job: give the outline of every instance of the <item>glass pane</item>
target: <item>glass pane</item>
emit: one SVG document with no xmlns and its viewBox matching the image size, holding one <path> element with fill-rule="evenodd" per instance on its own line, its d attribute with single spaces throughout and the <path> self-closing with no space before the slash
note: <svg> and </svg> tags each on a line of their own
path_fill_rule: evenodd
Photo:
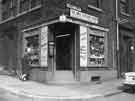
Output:
<svg viewBox="0 0 135 101">
<path fill-rule="evenodd" d="M 39 64 L 39 35 L 34 35 L 26 37 L 25 38 L 25 42 L 26 40 L 25 44 L 26 42 L 25 51 L 24 55 L 25 55 L 29 56 L 30 60 L 29 62 L 31 66 L 38 66 Z"/>
<path fill-rule="evenodd" d="M 88 62 L 89 60 L 89 64 L 104 64 L 105 63 L 104 54 L 104 50 L 105 52 L 104 47 L 104 43 L 105 39 L 104 41 L 104 36 L 91 35 L 90 33 L 89 39 L 90 37 L 89 44 L 90 46 L 89 47 L 90 53 L 89 51 L 90 54 Z"/>
</svg>

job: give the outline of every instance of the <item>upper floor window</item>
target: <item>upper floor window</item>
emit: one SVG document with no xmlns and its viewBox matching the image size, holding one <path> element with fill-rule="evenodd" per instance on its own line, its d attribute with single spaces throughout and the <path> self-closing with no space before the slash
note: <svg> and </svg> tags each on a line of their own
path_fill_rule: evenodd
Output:
<svg viewBox="0 0 135 101">
<path fill-rule="evenodd" d="M 21 13 L 28 10 L 33 8 L 41 4 L 41 0 L 20 0 L 20 13 Z"/>
<path fill-rule="evenodd" d="M 3 20 L 13 16 L 16 16 L 17 14 L 17 0 L 5 0 L 7 1 L 3 1 L 2 4 L 3 5 L 2 8 L 2 18 Z"/>
<path fill-rule="evenodd" d="M 101 8 L 101 0 L 89 0 L 89 4 L 95 7 L 100 8 Z"/>
<path fill-rule="evenodd" d="M 30 5 L 30 0 L 20 0 L 20 8 L 19 12 L 21 13 L 28 10 Z"/>
<path fill-rule="evenodd" d="M 120 0 L 120 12 L 124 13 L 128 13 L 128 0 Z"/>
<path fill-rule="evenodd" d="M 33 8 L 41 4 L 41 0 L 31 0 L 31 8 Z"/>
<path fill-rule="evenodd" d="M 21 13 L 29 10 L 30 9 L 34 8 L 41 4 L 41 0 L 2 0 L 2 20 L 5 20 L 11 17 L 13 17 L 17 15 L 19 13 Z"/>
</svg>

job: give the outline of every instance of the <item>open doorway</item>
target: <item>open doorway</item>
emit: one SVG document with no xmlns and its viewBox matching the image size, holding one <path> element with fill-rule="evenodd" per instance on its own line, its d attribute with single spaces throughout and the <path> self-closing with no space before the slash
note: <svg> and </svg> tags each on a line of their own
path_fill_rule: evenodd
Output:
<svg viewBox="0 0 135 101">
<path fill-rule="evenodd" d="M 71 34 L 61 33 L 63 34 L 57 34 L 56 37 L 56 70 L 72 70 L 72 38 Z"/>
<path fill-rule="evenodd" d="M 75 41 L 74 43 L 75 37 L 75 31 L 76 25 L 71 23 L 57 23 L 52 26 L 54 29 L 53 31 L 55 32 L 54 37 L 55 44 L 55 48 L 54 65 L 54 73 L 53 80 L 59 82 L 64 82 L 71 81 L 69 82 L 73 81 L 74 83 L 75 79 L 74 77 L 75 73 L 74 71 L 75 65 L 74 67 L 75 57 L 74 55 L 75 51 Z"/>
</svg>

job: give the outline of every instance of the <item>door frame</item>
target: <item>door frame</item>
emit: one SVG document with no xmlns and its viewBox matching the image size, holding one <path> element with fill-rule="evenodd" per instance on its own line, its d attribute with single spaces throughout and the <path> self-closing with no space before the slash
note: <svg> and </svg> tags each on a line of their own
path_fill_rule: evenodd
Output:
<svg viewBox="0 0 135 101">
<path fill-rule="evenodd" d="M 72 43 L 72 71 L 71 71 L 73 75 L 74 79 L 74 80 L 79 81 L 80 79 L 80 41 L 79 26 L 81 25 L 71 23 L 73 24 L 73 32 L 71 32 L 72 36 L 72 40 L 73 38 Z M 49 62 L 48 66 L 49 64 L 48 72 L 51 73 L 51 79 L 49 76 L 50 80 L 53 80 L 54 77 L 56 72 L 56 44 L 55 39 L 56 41 L 55 37 L 56 33 L 59 33 L 59 31 L 57 30 L 55 25 L 50 25 L 49 28 L 49 41 L 54 41 L 55 45 L 54 46 L 54 55 L 53 57 L 49 57 L 48 62 Z M 67 33 L 69 33 L 68 31 Z"/>
<path fill-rule="evenodd" d="M 74 65 L 73 66 L 74 62 L 73 64 L 74 60 L 73 62 L 74 56 L 73 58 L 74 50 L 73 51 L 74 43 L 73 39 L 74 40 L 73 38 L 73 34 L 72 33 L 68 33 L 70 34 L 70 38 L 69 42 L 71 40 L 73 42 L 70 43 L 71 47 L 68 47 L 71 49 L 69 50 L 71 54 L 69 55 L 71 55 L 70 60 L 71 58 L 70 63 L 70 65 L 69 65 L 71 68 L 71 70 L 57 70 L 57 59 L 56 61 L 57 57 L 57 35 L 58 35 L 60 34 L 55 34 L 55 53 L 56 51 L 55 55 L 54 59 L 55 57 L 55 64 L 56 62 L 55 67 L 55 71 L 73 71 Z M 68 34 L 66 33 L 62 33 L 63 37 L 62 35 L 63 39 L 65 36 L 64 35 Z M 67 37 L 67 36 L 66 35 L 66 37 Z M 60 40 L 61 40 L 61 39 L 60 38 Z"/>
</svg>

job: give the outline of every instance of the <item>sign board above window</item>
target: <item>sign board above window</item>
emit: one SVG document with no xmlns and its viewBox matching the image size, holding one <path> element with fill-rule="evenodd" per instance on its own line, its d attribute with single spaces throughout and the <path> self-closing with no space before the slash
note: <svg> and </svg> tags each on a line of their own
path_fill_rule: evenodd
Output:
<svg viewBox="0 0 135 101">
<path fill-rule="evenodd" d="M 98 17 L 93 16 L 79 11 L 72 9 L 70 9 L 70 16 L 75 18 L 87 21 L 91 23 L 93 23 L 98 24 L 99 20 L 98 22 Z"/>
</svg>

